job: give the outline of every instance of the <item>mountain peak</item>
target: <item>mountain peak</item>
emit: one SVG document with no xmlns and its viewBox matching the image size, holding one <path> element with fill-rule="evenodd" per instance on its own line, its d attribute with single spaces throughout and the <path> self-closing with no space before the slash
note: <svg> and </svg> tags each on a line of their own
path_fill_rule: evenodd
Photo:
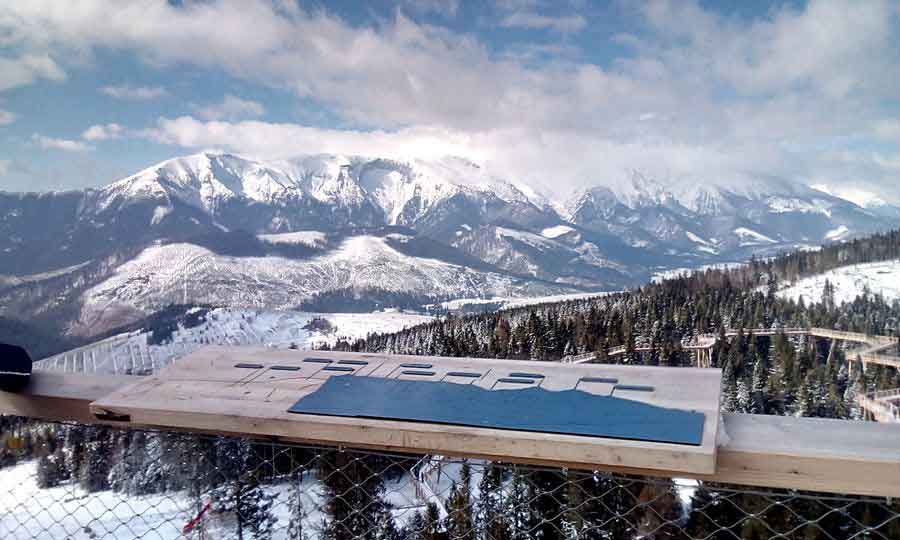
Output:
<svg viewBox="0 0 900 540">
<path fill-rule="evenodd" d="M 268 203 L 299 194 L 292 179 L 280 169 L 228 153 L 202 152 L 195 154 L 173 158 L 156 164 L 102 189 L 99 204 L 100 209 L 105 209 L 114 204 L 127 204 L 136 200 L 155 200 L 166 206 L 170 206 L 172 198 L 213 213 L 224 201 L 237 197 Z"/>
</svg>

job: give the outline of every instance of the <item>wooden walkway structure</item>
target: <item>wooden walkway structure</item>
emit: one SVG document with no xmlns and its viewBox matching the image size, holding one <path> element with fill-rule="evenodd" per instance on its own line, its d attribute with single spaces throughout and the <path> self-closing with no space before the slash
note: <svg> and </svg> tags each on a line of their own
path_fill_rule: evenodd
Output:
<svg viewBox="0 0 900 540">
<path fill-rule="evenodd" d="M 879 336 L 822 328 L 813 327 L 811 328 L 759 328 L 739 330 L 729 329 L 724 334 L 726 339 L 735 337 L 741 333 L 746 336 L 751 334 L 755 336 L 772 336 L 780 334 L 791 336 L 803 336 L 856 343 L 865 347 L 856 354 L 864 366 L 870 363 L 900 368 L 900 352 L 897 348 L 897 339 L 889 336 Z M 719 334 L 704 334 L 696 337 L 694 341 L 681 345 L 681 350 L 697 352 L 697 367 L 710 367 L 712 363 L 712 351 L 719 338 Z M 581 364 L 594 363 L 597 359 L 597 354 L 592 352 L 563 358 L 562 363 Z M 612 358 L 626 354 L 627 350 L 626 346 L 618 346 L 606 350 L 606 357 Z M 647 345 L 634 346 L 635 353 L 651 352 L 655 348 Z"/>
<path fill-rule="evenodd" d="M 892 389 L 890 390 L 878 391 L 870 394 L 857 396 L 857 402 L 868 418 L 872 419 L 879 422 L 894 423 L 900 423 L 900 389 Z"/>
<path fill-rule="evenodd" d="M 400 422 L 374 423 L 365 419 L 347 418 L 327 421 L 285 417 L 283 410 L 296 392 L 293 382 L 267 382 L 268 376 L 290 375 L 290 371 L 274 371 L 269 362 L 285 363 L 287 351 L 278 351 L 261 358 L 259 349 L 231 347 L 208 352 L 166 376 L 109 376 L 36 371 L 24 394 L 0 393 L 0 413 L 53 421 L 140 428 L 147 427 L 194 433 L 233 435 L 282 441 L 488 459 L 505 462 L 663 477 L 693 478 L 709 482 L 885 497 L 900 497 L 900 424 L 721 413 L 713 469 L 693 457 L 677 455 L 651 443 L 634 442 L 614 448 L 601 441 L 585 446 L 580 438 L 549 433 L 508 432 L 500 439 L 491 429 L 430 425 L 415 427 Z M 257 363 L 260 367 L 245 368 L 247 375 L 238 386 L 218 378 L 216 372 L 200 369 L 208 362 Z M 461 362 L 484 367 L 481 360 L 424 357 L 384 357 L 382 364 L 401 362 L 430 363 L 445 371 Z M 615 368 L 629 375 L 644 372 L 628 366 L 556 366 L 554 370 L 575 371 Z M 501 361 L 502 370 L 539 369 L 536 362 Z M 664 373 L 663 380 L 689 371 L 684 368 L 650 368 L 654 378 Z M 660 394 L 664 401 L 686 399 L 667 390 Z M 689 395 L 698 384 L 672 384 Z M 342 360 L 352 359 L 350 353 L 341 353 Z M 718 374 L 719 370 L 691 370 Z"/>
</svg>

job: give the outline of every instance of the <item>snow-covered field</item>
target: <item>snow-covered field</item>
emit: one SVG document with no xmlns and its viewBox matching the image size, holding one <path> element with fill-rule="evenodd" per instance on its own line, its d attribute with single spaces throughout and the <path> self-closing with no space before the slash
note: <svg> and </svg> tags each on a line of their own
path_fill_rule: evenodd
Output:
<svg viewBox="0 0 900 540">
<path fill-rule="evenodd" d="M 181 538 L 182 528 L 197 515 L 196 504 L 183 491 L 137 496 L 113 491 L 85 492 L 73 481 L 50 489 L 39 489 L 36 479 L 37 461 L 28 461 L 0 470 L 0 538 L 7 540 L 42 539 L 46 538 L 79 540 L 97 538 L 113 538 L 120 540 L 151 538 Z M 431 461 L 436 467 L 424 466 L 418 480 L 408 472 L 385 482 L 381 498 L 392 507 L 392 515 L 398 528 L 406 526 L 417 512 L 424 511 L 426 503 L 437 503 L 442 516 L 447 514 L 443 504 L 459 476 L 459 463 L 444 463 L 437 469 L 438 461 Z M 319 538 L 325 517 L 325 488 L 313 473 L 303 477 L 299 491 L 303 510 L 303 528 L 311 538 Z M 292 510 L 292 487 L 285 481 L 264 487 L 267 494 L 274 495 L 272 514 L 277 520 L 274 526 L 273 540 L 286 538 Z M 215 505 L 202 521 L 204 528 L 216 538 L 232 536 L 233 520 L 215 514 Z M 473 494 L 477 496 L 480 468 L 473 470 Z"/>
<path fill-rule="evenodd" d="M 274 244 L 305 245 L 309 247 L 323 247 L 327 242 L 327 236 L 324 232 L 312 230 L 310 231 L 300 231 L 289 233 L 257 235 L 260 240 Z"/>
<path fill-rule="evenodd" d="M 353 340 L 377 332 L 393 332 L 431 320 L 431 316 L 394 311 L 367 313 L 320 313 L 239 310 L 221 308 L 210 311 L 205 322 L 193 328 L 181 328 L 173 334 L 171 342 L 159 345 L 147 345 L 148 334 L 143 332 L 117 336 L 40 361 L 39 367 L 74 372 L 117 373 L 154 371 L 206 344 L 239 345 L 259 345 L 284 348 L 294 345 L 302 349 L 311 349 L 324 344 L 333 345 L 338 339 Z M 331 329 L 306 328 L 313 319 L 325 319 L 331 324 Z"/>
<path fill-rule="evenodd" d="M 796 300 L 802 296 L 806 303 L 821 301 L 826 280 L 833 285 L 835 290 L 835 300 L 838 304 L 851 301 L 864 294 L 867 289 L 870 294 L 880 294 L 889 302 L 900 298 L 900 259 L 880 262 L 852 265 L 839 268 L 817 275 L 804 278 L 778 292 L 779 296 Z"/>
<path fill-rule="evenodd" d="M 189 506 L 180 494 L 131 497 L 110 491 L 88 494 L 72 483 L 49 489 L 39 489 L 36 480 L 36 461 L 31 461 L 0 470 L 0 479 L 3 487 L 0 491 L 0 538 L 7 540 L 54 538 L 78 540 L 101 537 L 121 539 L 150 538 L 179 538 L 182 526 L 189 520 Z"/>
</svg>

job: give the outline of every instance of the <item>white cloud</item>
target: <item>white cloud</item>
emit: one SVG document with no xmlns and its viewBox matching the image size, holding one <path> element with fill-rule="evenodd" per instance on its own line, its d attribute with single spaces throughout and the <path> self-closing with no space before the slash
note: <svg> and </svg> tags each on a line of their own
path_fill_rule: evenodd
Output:
<svg viewBox="0 0 900 540">
<path fill-rule="evenodd" d="M 60 150 L 70 152 L 83 152 L 92 150 L 92 147 L 82 142 L 74 140 L 47 137 L 39 134 L 32 135 L 32 142 L 33 142 L 43 149 L 49 149 Z"/>
<path fill-rule="evenodd" d="M 543 15 L 533 12 L 515 12 L 504 17 L 500 22 L 500 26 L 508 28 L 516 28 L 535 29 L 542 30 L 547 29 L 562 33 L 568 33 L 580 31 L 587 26 L 587 20 L 580 15 L 550 16 Z"/>
<path fill-rule="evenodd" d="M 888 141 L 891 141 L 900 143 L 900 119 L 886 119 L 884 120 L 879 120 L 874 127 L 874 132 L 877 138 Z"/>
<path fill-rule="evenodd" d="M 448 155 L 465 157 L 487 165 L 508 178 L 523 181 L 558 199 L 567 196 L 572 189 L 586 185 L 611 184 L 619 181 L 640 163 L 642 171 L 657 178 L 670 178 L 674 180 L 698 179 L 698 170 L 720 182 L 741 182 L 766 171 L 779 156 L 768 154 L 762 149 L 753 148 L 745 155 L 733 155 L 713 148 L 646 141 L 624 143 L 600 137 L 558 131 L 546 132 L 535 138 L 527 130 L 513 129 L 467 132 L 435 128 L 408 128 L 392 131 L 331 130 L 293 124 L 252 121 L 236 122 L 205 122 L 184 115 L 175 119 L 161 118 L 155 128 L 144 131 L 141 135 L 158 142 L 195 150 L 215 148 L 262 159 L 286 159 L 304 155 L 323 153 L 376 156 L 403 159 L 432 159 Z"/>
<path fill-rule="evenodd" d="M 265 113 L 265 108 L 260 103 L 250 100 L 245 100 L 227 93 L 221 102 L 201 107 L 195 107 L 195 112 L 202 118 L 209 120 L 249 118 L 261 116 Z"/>
<path fill-rule="evenodd" d="M 722 15 L 691 0 L 653 0 L 620 10 L 635 18 L 615 41 L 631 51 L 599 66 L 584 59 L 588 55 L 546 52 L 523 56 L 469 34 L 411 20 L 399 13 L 369 24 L 349 23 L 323 10 L 305 11 L 293 3 L 244 0 L 175 3 L 165 2 L 84 0 L 61 9 L 54 0 L 3 3 L 0 9 L 0 39 L 37 57 L 51 59 L 90 58 L 95 50 L 124 51 L 159 69 L 196 68 L 222 71 L 235 78 L 291 91 L 345 122 L 374 128 L 370 131 L 317 130 L 292 124 L 234 121 L 239 118 L 216 114 L 160 121 L 151 134 L 184 147 L 220 146 L 266 155 L 301 151 L 274 137 L 295 134 L 309 148 L 343 147 L 403 150 L 405 144 L 432 149 L 443 139 L 447 153 L 475 152 L 538 185 L 554 188 L 615 181 L 626 169 L 647 168 L 663 177 L 724 178 L 739 182 L 756 173 L 828 184 L 859 183 L 900 196 L 890 157 L 874 158 L 863 145 L 845 146 L 848 140 L 888 139 L 895 131 L 885 119 L 895 115 L 886 104 L 900 94 L 899 3 L 888 0 L 811 0 L 799 7 L 790 2 L 754 16 Z M 538 12 L 538 2 L 502 0 L 501 17 Z M 509 22 L 553 29 L 549 21 L 520 15 Z M 854 159 L 822 152 L 835 147 L 848 150 Z"/>
<path fill-rule="evenodd" d="M 0 160 L 0 177 L 5 176 L 9 170 L 11 163 L 9 160 Z"/>
<path fill-rule="evenodd" d="M 900 83 L 889 68 L 897 65 L 898 57 L 895 48 L 899 6 L 889 0 L 858 2 L 847 0 L 810 0 L 802 9 L 786 4 L 749 23 L 740 19 L 720 16 L 704 10 L 694 1 L 653 0 L 642 5 L 646 22 L 654 31 L 642 52 L 652 54 L 673 67 L 698 75 L 706 68 L 708 81 L 720 80 L 741 94 L 768 94 L 801 88 L 826 98 L 841 99 L 858 90 L 888 94 L 900 87 Z"/>
<path fill-rule="evenodd" d="M 121 85 L 119 86 L 105 86 L 100 88 L 100 92 L 111 97 L 118 99 L 136 101 L 143 101 L 156 99 L 167 95 L 169 93 L 164 88 L 156 86 L 152 87 L 138 86 Z"/>
<path fill-rule="evenodd" d="M 873 193 L 856 187 L 849 187 L 845 186 L 836 188 L 826 185 L 817 184 L 810 187 L 831 195 L 851 202 L 863 208 L 877 206 L 885 201 Z"/>
<path fill-rule="evenodd" d="M 142 136 L 164 144 L 170 144 L 193 149 L 219 148 L 238 153 L 265 159 L 285 159 L 307 154 L 328 153 L 406 158 L 414 157 L 434 158 L 450 154 L 463 155 L 481 158 L 467 135 L 436 128 L 410 128 L 392 132 L 379 130 L 371 131 L 335 130 L 317 128 L 288 123 L 272 123 L 256 121 L 229 122 L 217 121 L 204 122 L 189 116 L 174 118 L 160 118 L 156 127 L 142 132 Z"/>
<path fill-rule="evenodd" d="M 65 79 L 66 75 L 53 58 L 46 54 L 26 54 L 16 58 L 0 57 L 0 91 L 30 84 L 39 79 L 46 79 L 54 81 L 59 81 Z"/>
<path fill-rule="evenodd" d="M 82 134 L 82 138 L 89 141 L 107 140 L 120 138 L 123 134 L 123 128 L 119 124 L 113 123 L 102 125 L 94 125 L 85 130 Z"/>
<path fill-rule="evenodd" d="M 17 119 L 17 115 L 9 111 L 4 110 L 0 109 L 0 126 L 4 126 L 12 123 Z"/>
</svg>

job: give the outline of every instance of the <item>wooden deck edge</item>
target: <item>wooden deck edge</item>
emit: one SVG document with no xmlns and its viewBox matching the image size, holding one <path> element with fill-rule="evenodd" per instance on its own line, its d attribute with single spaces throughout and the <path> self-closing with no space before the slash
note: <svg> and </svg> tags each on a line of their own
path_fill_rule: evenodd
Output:
<svg viewBox="0 0 900 540">
<path fill-rule="evenodd" d="M 704 481 L 762 487 L 884 497 L 900 497 L 900 424 L 895 424 L 737 414 L 725 413 L 723 419 L 728 441 L 718 449 L 716 473 L 708 475 L 691 475 L 681 472 L 646 469 L 625 469 L 594 464 L 518 459 L 502 456 L 466 454 L 458 457 L 483 458 L 507 462 L 594 470 L 598 469 L 624 473 L 663 477 L 693 478 Z M 115 419 L 99 419 L 91 413 L 91 403 L 135 381 L 135 377 L 82 375 L 37 370 L 28 389 L 22 394 L 0 393 L 0 414 L 23 416 L 44 420 L 130 427 L 166 427 L 162 426 L 138 426 Z M 322 441 L 268 437 L 275 441 L 315 444 Z M 408 449 L 392 447 L 368 447 L 373 450 L 409 453 Z M 243 435 L 237 432 L 202 431 L 206 434 Z"/>
</svg>

